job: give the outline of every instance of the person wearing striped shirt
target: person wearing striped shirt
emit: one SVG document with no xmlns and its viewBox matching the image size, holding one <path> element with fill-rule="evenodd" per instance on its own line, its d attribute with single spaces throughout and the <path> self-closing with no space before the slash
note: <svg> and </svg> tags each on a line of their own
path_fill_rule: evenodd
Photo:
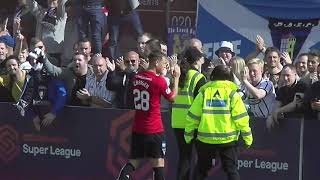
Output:
<svg viewBox="0 0 320 180">
<path fill-rule="evenodd" d="M 248 95 L 247 100 L 246 100 L 249 105 L 251 113 L 256 117 L 259 118 L 267 118 L 272 112 L 273 103 L 275 102 L 276 92 L 275 94 L 275 89 L 273 83 L 269 80 L 263 79 L 263 63 L 264 62 L 259 59 L 252 59 L 247 62 L 248 70 L 245 70 L 243 76 L 243 83 L 245 87 L 245 93 L 246 91 Z"/>
</svg>

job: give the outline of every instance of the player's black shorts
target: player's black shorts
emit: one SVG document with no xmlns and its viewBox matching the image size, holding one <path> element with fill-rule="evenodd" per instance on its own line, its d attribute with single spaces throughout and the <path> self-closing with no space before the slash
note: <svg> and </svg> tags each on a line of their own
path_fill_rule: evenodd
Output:
<svg viewBox="0 0 320 180">
<path fill-rule="evenodd" d="M 142 134 L 134 133 L 132 134 L 131 143 L 131 153 L 130 158 L 132 159 L 153 158 L 164 158 L 164 157 L 166 150 L 166 145 L 164 133 L 150 134 Z"/>
</svg>

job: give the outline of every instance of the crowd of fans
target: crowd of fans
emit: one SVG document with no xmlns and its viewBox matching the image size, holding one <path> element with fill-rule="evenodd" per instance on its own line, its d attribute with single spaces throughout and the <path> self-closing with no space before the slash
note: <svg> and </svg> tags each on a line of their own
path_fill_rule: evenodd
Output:
<svg viewBox="0 0 320 180">
<path fill-rule="evenodd" d="M 124 5 L 115 1 L 107 2 L 110 8 L 107 22 L 99 1 L 91 0 L 84 1 L 80 4 L 72 0 L 48 0 L 46 9 L 33 0 L 19 0 L 15 14 L 7 18 L 1 18 L 0 41 L 0 102 L 13 102 L 23 116 L 28 108 L 33 109 L 35 126 L 40 130 L 41 125 L 48 126 L 65 105 L 98 107 L 103 108 L 117 108 L 134 109 L 134 98 L 130 88 L 132 84 L 132 78 L 137 72 L 145 70 L 148 66 L 148 54 L 158 50 L 167 56 L 167 47 L 165 42 L 154 37 L 149 33 L 144 32 L 137 12 L 135 10 L 138 4 L 132 3 Z M 238 87 L 238 91 L 252 116 L 259 118 L 267 118 L 267 126 L 271 127 L 288 113 L 300 111 L 316 117 L 320 108 L 319 79 L 320 73 L 320 59 L 319 54 L 308 52 L 300 54 L 294 62 L 286 52 L 281 53 L 276 47 L 267 47 L 262 37 L 258 35 L 256 42 L 256 50 L 244 58 L 236 56 L 231 42 L 223 41 L 220 48 L 216 52 L 217 58 L 212 60 L 204 58 L 204 62 L 199 65 L 200 72 L 204 74 L 206 81 L 210 81 L 210 75 L 213 68 L 219 64 L 223 64 L 231 67 L 235 83 Z M 121 23 L 132 22 L 137 33 L 137 44 L 135 48 L 124 54 L 120 54 L 118 42 Z M 184 53 L 191 48 L 199 54 L 203 56 L 202 43 L 199 39 L 190 39 L 185 51 L 181 54 L 168 57 L 168 64 L 167 71 L 176 64 L 185 59 L 194 58 L 192 53 Z M 47 111 L 43 113 L 38 106 L 46 103 L 50 105 Z M 109 47 L 104 51 L 105 37 L 110 37 Z M 163 109 L 169 110 L 171 104 L 162 100 Z M 13 20 L 12 32 L 8 31 L 8 18 Z M 162 75 L 170 85 L 170 73 Z M 109 35 L 105 27 L 106 22 L 109 27 Z"/>
</svg>

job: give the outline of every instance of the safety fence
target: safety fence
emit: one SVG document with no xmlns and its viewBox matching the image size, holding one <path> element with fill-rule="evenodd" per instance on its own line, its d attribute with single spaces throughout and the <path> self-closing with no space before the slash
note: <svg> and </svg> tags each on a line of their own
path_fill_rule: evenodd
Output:
<svg viewBox="0 0 320 180">
<path fill-rule="evenodd" d="M 0 179 L 11 180 L 52 180 L 98 180 L 115 179 L 121 167 L 127 160 L 130 149 L 131 126 L 134 114 L 134 110 L 104 109 L 73 107 L 66 107 L 50 127 L 43 129 L 39 132 L 35 130 L 29 112 L 25 117 L 21 117 L 13 105 L 6 103 L 0 103 Z M 283 119 L 278 126 L 270 131 L 265 128 L 265 119 L 251 119 L 251 126 L 253 130 L 254 142 L 250 149 L 246 149 L 240 145 L 240 153 L 238 165 L 242 179 L 258 180 L 311 180 L 318 179 L 317 170 L 319 158 L 320 146 L 317 140 L 317 134 L 320 121 L 312 120 L 306 120 L 297 116 L 292 118 Z M 165 170 L 167 179 L 175 180 L 178 153 L 173 132 L 170 126 L 170 114 L 166 112 L 162 114 L 166 132 L 167 145 Z M 134 174 L 134 180 L 145 180 L 152 179 L 152 170 L 148 163 L 143 163 Z M 219 161 L 213 161 L 214 166 L 210 172 L 210 178 L 222 180 L 227 178 L 221 170 L 221 165 Z"/>
</svg>

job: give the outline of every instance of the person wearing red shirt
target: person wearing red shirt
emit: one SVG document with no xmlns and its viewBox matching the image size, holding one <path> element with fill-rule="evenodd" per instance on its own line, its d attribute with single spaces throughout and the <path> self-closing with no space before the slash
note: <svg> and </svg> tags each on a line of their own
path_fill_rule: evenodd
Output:
<svg viewBox="0 0 320 180">
<path fill-rule="evenodd" d="M 168 65 L 168 61 L 164 55 L 159 52 L 155 52 L 148 55 L 149 62 L 149 66 L 147 70 L 139 73 L 133 78 L 133 84 L 132 88 L 134 97 L 134 104 L 136 111 L 132 131 L 131 148 L 130 161 L 122 168 L 118 178 L 118 180 L 125 180 L 130 178 L 130 174 L 139 164 L 142 159 L 148 159 L 153 167 L 155 180 L 164 180 L 164 156 L 166 148 L 166 144 L 164 136 L 164 130 L 161 117 L 160 108 L 160 101 L 161 95 L 170 101 L 174 101 L 177 94 L 179 77 L 180 77 L 180 70 L 179 66 L 175 65 L 172 75 L 173 77 L 173 87 L 171 91 L 162 75 L 164 74 Z"/>
</svg>

